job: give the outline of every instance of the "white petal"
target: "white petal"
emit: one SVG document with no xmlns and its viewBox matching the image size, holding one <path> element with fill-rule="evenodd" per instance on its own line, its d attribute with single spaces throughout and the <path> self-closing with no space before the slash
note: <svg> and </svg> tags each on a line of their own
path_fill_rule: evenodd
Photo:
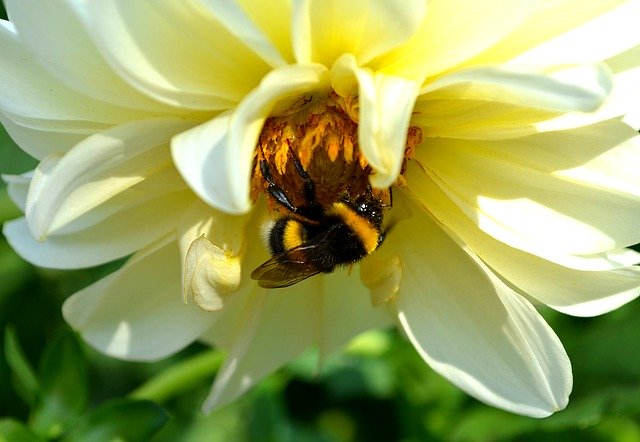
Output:
<svg viewBox="0 0 640 442">
<path fill-rule="evenodd" d="M 13 27 L 9 22 L 0 21 L 0 50 L 3 55 L 3 61 L 0 65 L 0 83 L 2 90 L 0 97 L 0 108 L 14 123 L 37 129 L 87 133 L 96 131 L 117 123 L 145 116 L 142 112 L 120 107 L 90 98 L 68 88 L 48 73 L 35 61 L 34 57 L 19 39 Z"/>
<path fill-rule="evenodd" d="M 370 179 L 373 186 L 377 188 L 386 188 L 392 185 L 396 180 L 404 158 L 409 122 L 420 85 L 416 82 L 397 77 L 379 74 L 373 74 L 368 70 L 357 67 L 355 58 L 351 55 L 345 55 L 338 60 L 332 70 L 332 82 L 336 91 L 344 96 L 354 92 L 349 90 L 350 85 L 355 84 L 355 78 L 358 84 L 359 108 L 358 140 L 360 148 L 375 172 Z"/>
<path fill-rule="evenodd" d="M 166 194 L 156 198 L 122 208 L 118 206 L 114 211 L 107 202 L 102 207 L 107 214 L 114 213 L 106 217 L 99 213 L 89 226 L 81 226 L 86 228 L 50 236 L 45 242 L 37 242 L 30 233 L 25 219 L 21 218 L 4 223 L 3 233 L 14 250 L 24 259 L 35 265 L 46 268 L 69 269 L 84 268 L 102 264 L 126 256 L 151 243 L 159 237 L 169 234 L 176 226 L 181 213 L 194 201 L 190 191 L 180 191 Z"/>
<path fill-rule="evenodd" d="M 524 102 L 519 105 L 467 97 L 466 92 L 461 96 L 437 99 L 428 95 L 422 96 L 415 105 L 412 121 L 427 127 L 425 131 L 431 137 L 446 137 L 472 139 L 501 139 L 514 138 L 540 132 L 564 130 L 593 124 L 622 116 L 638 108 L 640 101 L 640 68 L 636 67 L 640 54 L 640 46 L 606 61 L 614 73 L 613 89 L 598 109 L 593 112 L 583 112 L 579 111 L 565 112 L 530 108 L 528 104 L 533 104 L 540 100 L 535 98 L 529 102 Z"/>
<path fill-rule="evenodd" d="M 2 175 L 2 179 L 7 185 L 7 192 L 12 201 L 24 212 L 27 195 L 30 183 L 33 175 L 33 170 L 20 175 Z"/>
<path fill-rule="evenodd" d="M 609 57 L 622 50 L 628 44 L 633 44 L 635 33 L 631 19 L 617 15 L 635 8 L 629 0 L 600 0 L 596 2 L 585 2 L 581 0 L 556 0 L 537 2 L 531 5 L 531 12 L 525 21 L 521 23 L 505 38 L 467 63 L 469 65 L 501 64 L 519 57 L 521 62 L 538 66 L 552 64 L 565 65 L 597 62 Z"/>
<path fill-rule="evenodd" d="M 75 2 L 71 4 L 108 63 L 131 85 L 161 102 L 190 109 L 224 109 L 232 106 L 254 87 L 269 68 L 256 54 L 206 11 L 204 6 L 195 0 L 152 2 L 134 2 L 121 0 L 110 2 Z"/>
<path fill-rule="evenodd" d="M 183 282 L 185 300 L 187 303 L 192 296 L 204 310 L 214 310 L 222 307 L 224 302 L 224 296 L 238 288 L 241 282 L 240 275 L 242 255 L 245 247 L 245 226 L 248 220 L 249 216 L 230 216 L 215 210 L 198 199 L 185 213 L 178 227 L 178 235 L 182 261 L 184 265 Z"/>
<path fill-rule="evenodd" d="M 232 401 L 245 392 L 261 379 L 296 357 L 318 340 L 318 322 L 322 308 L 318 294 L 317 280 L 308 280 L 290 289 L 268 292 L 256 286 L 242 298 L 228 301 L 225 306 L 224 315 L 209 334 L 223 333 L 232 339 L 225 347 L 229 349 L 227 357 L 217 376 L 211 392 L 203 406 L 206 411 Z"/>
<path fill-rule="evenodd" d="M 524 20 L 531 13 L 531 2 L 527 0 L 487 0 L 480 2 L 472 2 L 467 0 L 427 1 L 427 11 L 419 29 L 415 32 L 409 41 L 395 50 L 376 59 L 369 64 L 375 71 L 421 80 L 429 76 L 434 76 L 455 66 L 467 59 L 490 47 L 504 38 Z"/>
<path fill-rule="evenodd" d="M 277 101 L 322 87 L 326 84 L 326 71 L 322 66 L 316 65 L 299 66 L 295 65 L 275 69 L 266 76 L 258 87 L 245 98 L 233 114 L 227 111 L 210 121 L 183 133 L 172 140 L 172 152 L 175 164 L 185 180 L 199 197 L 209 204 L 218 209 L 231 214 L 244 214 L 250 209 L 249 188 L 253 164 L 254 150 L 264 122 Z"/>
<path fill-rule="evenodd" d="M 165 357 L 185 347 L 199 337 L 216 319 L 215 314 L 206 313 L 193 304 L 185 306 L 180 295 L 180 265 L 177 243 L 165 240 L 136 253 L 121 269 L 73 295 L 63 304 L 63 313 L 66 321 L 81 334 L 84 340 L 97 349 L 111 356 L 125 359 L 148 361 Z"/>
<path fill-rule="evenodd" d="M 238 3 L 231 1 L 201 0 L 201 4 L 209 11 L 226 30 L 254 51 L 260 58 L 273 67 L 284 65 L 285 61 L 276 48 L 256 25 L 252 19 L 246 14 Z M 284 9 L 281 13 L 286 12 L 285 5 L 278 5 Z"/>
<path fill-rule="evenodd" d="M 628 114 L 624 119 L 625 123 L 626 123 L 630 126 L 640 131 L 640 112 L 632 114 Z"/>
<path fill-rule="evenodd" d="M 634 197 L 640 197 L 640 176 L 635 165 L 640 164 L 640 135 L 635 131 L 617 120 L 612 120 L 573 131 L 572 135 L 575 142 L 570 144 L 568 138 L 562 153 L 565 160 L 573 161 L 574 167 L 559 166 L 556 162 L 555 167 L 563 169 L 553 171 L 554 175 L 569 181 Z M 557 154 L 558 149 L 551 145 L 544 145 L 536 157 L 536 162 L 540 163 L 548 170 L 553 170 L 553 166 L 550 167 L 549 160 Z M 615 147 L 605 150 L 598 140 L 605 138 L 604 134 L 614 141 Z"/>
<path fill-rule="evenodd" d="M 426 2 L 419 0 L 381 0 L 374 2 L 363 0 L 353 0 L 346 2 L 338 0 L 309 0 L 294 4 L 295 10 L 292 39 L 297 61 L 301 63 L 318 62 L 330 67 L 340 55 L 347 53 L 354 54 L 360 64 L 365 64 L 375 57 L 393 49 L 411 37 L 419 27 L 425 15 Z"/>
<path fill-rule="evenodd" d="M 232 116 L 232 112 L 226 112 L 209 121 L 186 131 L 174 137 L 171 143 L 171 150 L 175 166 L 189 186 L 200 198 L 208 204 L 221 210 L 231 213 L 236 213 L 249 208 L 248 195 L 240 202 L 234 201 L 229 189 L 237 185 L 234 181 L 235 177 L 233 168 L 238 169 L 244 167 L 251 168 L 251 164 L 231 164 L 228 140 L 228 135 Z"/>
<path fill-rule="evenodd" d="M 158 119 L 138 121 L 120 126 L 85 139 L 59 160 L 56 165 L 38 175 L 32 182 L 25 212 L 34 238 L 44 238 L 117 194 L 166 168 L 170 161 L 170 154 L 167 144 L 173 135 L 195 124 L 181 120 Z"/>
<path fill-rule="evenodd" d="M 319 346 L 321 357 L 333 353 L 357 334 L 370 328 L 389 325 L 391 321 L 389 312 L 381 308 L 376 309 L 371 306 L 368 294 L 356 274 L 349 274 L 345 269 L 334 274 L 310 279 L 287 289 L 267 292 L 256 287 L 241 299 L 234 298 L 233 304 L 225 303 L 225 317 L 221 318 L 208 333 L 212 340 L 231 350 L 217 376 L 211 393 L 202 407 L 207 410 L 224 405 L 241 395 L 263 378 L 293 359 L 314 344 Z M 216 334 L 226 337 L 221 340 Z"/>
<path fill-rule="evenodd" d="M 396 228 L 403 232 L 391 238 L 403 260 L 403 284 L 397 297 L 398 316 L 403 329 L 424 360 L 439 373 L 473 396 L 493 406 L 534 417 L 544 417 L 566 406 L 572 383 L 570 362 L 558 338 L 531 305 L 505 285 L 472 255 L 466 253 L 438 227 L 423 214 L 417 214 L 412 218 L 400 223 Z"/>
<path fill-rule="evenodd" d="M 608 312 L 636 298 L 640 292 L 640 274 L 637 267 L 624 268 L 622 263 L 595 257 L 553 257 L 560 265 L 508 246 L 483 232 L 467 217 L 452 202 L 432 181 L 415 167 L 409 166 L 406 177 L 409 189 L 422 204 L 426 205 L 435 218 L 460 237 L 465 244 L 504 279 L 527 295 L 562 312 L 578 316 L 592 316 Z M 578 260 L 581 267 L 596 267 L 588 271 L 566 267 L 562 264 L 576 264 Z M 630 265 L 638 263 L 639 257 L 636 253 L 635 260 L 625 264 Z"/>
<path fill-rule="evenodd" d="M 211 242 L 232 256 L 239 255 L 245 246 L 244 241 L 244 231 L 250 217 L 246 215 L 240 216 L 233 216 L 217 211 L 199 200 L 195 200 L 193 204 L 183 215 L 178 230 L 182 259 L 186 258 L 187 251 L 192 242 L 203 235 Z M 261 206 L 255 211 L 260 212 Z"/>
<path fill-rule="evenodd" d="M 239 287 L 241 273 L 240 258 L 236 256 L 230 256 L 221 248 L 212 243 L 203 235 L 192 242 L 187 252 L 184 267 L 184 289 L 185 299 L 193 298 L 200 308 L 206 311 L 215 311 L 223 309 L 224 304 L 223 295 L 234 291 Z"/>
<path fill-rule="evenodd" d="M 596 17 L 580 26 L 549 39 L 512 59 L 509 64 L 518 65 L 563 65 L 579 63 L 593 63 L 607 58 L 640 44 L 640 30 L 637 25 L 637 20 L 640 15 L 640 1 L 633 0 L 625 2 L 614 9 L 601 13 Z M 573 14 L 576 8 L 584 8 L 584 2 L 572 2 L 574 7 L 569 14 Z M 549 26 L 550 16 L 546 15 L 547 20 L 542 28 L 558 26 L 554 25 Z M 606 2 L 593 2 L 601 5 L 586 6 L 587 10 L 594 7 L 601 7 Z M 553 10 L 557 17 L 566 15 Z M 553 20 L 553 22 L 561 22 L 564 20 Z"/>
<path fill-rule="evenodd" d="M 81 133 L 74 133 L 54 132 L 29 128 L 15 123 L 0 113 L 0 122 L 14 142 L 24 151 L 35 158 L 41 160 L 47 156 L 54 153 L 64 153 L 88 135 Z"/>
<path fill-rule="evenodd" d="M 291 32 L 292 32 L 292 12 L 293 6 L 291 0 L 271 0 L 267 2 L 258 2 L 251 0 L 239 0 L 245 12 L 251 19 L 269 39 L 277 49 L 281 57 L 288 62 L 293 63 L 294 61 Z M 270 63 L 274 66 L 277 64 Z"/>
<path fill-rule="evenodd" d="M 551 252 L 578 255 L 596 254 L 633 245 L 640 240 L 640 233 L 633 222 L 640 216 L 639 195 L 617 192 L 611 189 L 570 182 L 561 176 L 561 171 L 577 167 L 593 158 L 594 152 L 602 153 L 614 148 L 622 141 L 618 133 L 589 131 L 593 136 L 580 145 L 580 129 L 555 133 L 547 133 L 506 141 L 491 141 L 475 142 L 447 139 L 431 139 L 429 148 L 416 151 L 416 157 L 428 170 L 431 177 L 467 215 L 485 232 L 514 247 L 526 250 L 547 249 Z M 536 163 L 538 157 L 547 158 L 551 161 L 541 170 Z M 547 170 L 551 163 L 557 171 Z M 561 156 L 563 152 L 568 152 L 566 157 Z"/>
<path fill-rule="evenodd" d="M 339 350 L 353 338 L 359 334 L 370 329 L 387 327 L 393 324 L 393 314 L 383 306 L 372 306 L 369 290 L 360 280 L 357 268 L 339 269 L 330 276 L 322 276 L 320 281 L 322 293 L 322 307 L 318 347 L 320 351 L 320 357 L 324 358 Z"/>
<path fill-rule="evenodd" d="M 11 21 L 16 27 L 21 40 L 27 45 L 40 64 L 62 83 L 72 89 L 97 100 L 115 104 L 125 107 L 161 111 L 163 107 L 160 103 L 151 100 L 125 83 L 106 63 L 71 8 L 69 1 L 41 2 L 30 0 L 7 0 L 6 5 Z"/>
<path fill-rule="evenodd" d="M 433 138 L 444 137 L 481 140 L 492 139 L 504 139 L 515 138 L 533 134 L 541 131 L 540 125 L 545 124 L 551 119 L 558 116 L 561 112 L 531 108 L 525 105 L 519 105 L 487 100 L 459 97 L 445 99 L 425 99 L 417 101 L 411 121 L 424 127 L 424 133 Z"/>
<path fill-rule="evenodd" d="M 601 105 L 613 88 L 613 80 L 605 64 L 569 67 L 550 73 L 539 72 L 502 67 L 484 67 L 462 70 L 442 77 L 431 83 L 427 84 L 421 92 L 425 99 L 476 99 L 489 100 L 555 111 L 592 111 Z"/>
</svg>

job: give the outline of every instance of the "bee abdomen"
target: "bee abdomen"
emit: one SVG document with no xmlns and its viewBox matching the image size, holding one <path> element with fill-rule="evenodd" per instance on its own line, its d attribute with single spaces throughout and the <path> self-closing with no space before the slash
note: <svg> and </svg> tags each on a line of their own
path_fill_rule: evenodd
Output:
<svg viewBox="0 0 640 442">
<path fill-rule="evenodd" d="M 376 250 L 380 242 L 380 231 L 373 226 L 367 219 L 359 215 L 350 207 L 343 202 L 333 203 L 333 207 L 326 213 L 337 217 L 353 232 L 353 240 L 350 242 L 358 243 L 364 252 L 358 259 L 362 258 Z"/>
<path fill-rule="evenodd" d="M 275 221 L 269 232 L 268 243 L 272 255 L 279 255 L 300 245 L 304 242 L 305 233 L 303 225 L 298 221 L 292 218 L 284 217 Z"/>
</svg>

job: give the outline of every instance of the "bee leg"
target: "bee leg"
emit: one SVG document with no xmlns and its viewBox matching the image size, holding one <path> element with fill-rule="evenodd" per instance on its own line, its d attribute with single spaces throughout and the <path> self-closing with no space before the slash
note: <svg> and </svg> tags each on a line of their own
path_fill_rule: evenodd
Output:
<svg viewBox="0 0 640 442">
<path fill-rule="evenodd" d="M 260 169 L 264 179 L 268 184 L 268 191 L 275 199 L 279 203 L 292 212 L 295 213 L 297 212 L 297 207 L 293 206 L 282 188 L 278 187 L 274 181 L 270 172 L 268 163 L 264 160 L 260 160 Z"/>
<path fill-rule="evenodd" d="M 314 184 L 307 172 L 304 169 L 299 159 L 295 155 L 291 155 L 297 172 L 304 180 L 304 189 L 303 187 L 304 196 L 307 201 L 307 203 L 311 204 L 315 202 L 315 191 Z"/>
</svg>

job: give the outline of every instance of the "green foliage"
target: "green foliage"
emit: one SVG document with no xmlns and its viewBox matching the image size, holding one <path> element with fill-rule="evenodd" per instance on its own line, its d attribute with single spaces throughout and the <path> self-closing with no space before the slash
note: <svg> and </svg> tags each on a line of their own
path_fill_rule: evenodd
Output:
<svg viewBox="0 0 640 442">
<path fill-rule="evenodd" d="M 68 332 L 64 332 L 57 335 L 46 348 L 41 361 L 39 373 L 40 385 L 38 396 L 30 417 L 30 427 L 38 434 L 45 437 L 54 438 L 69 430 L 86 408 L 88 401 L 89 394 L 86 362 L 83 356 L 79 345 L 74 336 Z"/>
<path fill-rule="evenodd" d="M 0 442 L 40 442 L 44 440 L 39 438 L 20 422 L 13 419 L 0 419 Z"/>
<path fill-rule="evenodd" d="M 129 441 L 146 440 L 154 434 L 166 423 L 169 418 L 166 412 L 158 405 L 149 401 L 140 401 L 124 399 L 108 401 L 98 407 L 82 419 L 74 429 L 61 440 L 65 442 L 97 442 L 120 439 Z"/>
<path fill-rule="evenodd" d="M 27 404 L 32 405 L 35 401 L 36 396 L 39 389 L 38 381 L 33 369 L 24 354 L 18 341 L 14 326 L 7 326 L 5 330 L 5 336 L 4 349 L 6 360 L 13 374 L 14 386 L 16 391 Z"/>
</svg>

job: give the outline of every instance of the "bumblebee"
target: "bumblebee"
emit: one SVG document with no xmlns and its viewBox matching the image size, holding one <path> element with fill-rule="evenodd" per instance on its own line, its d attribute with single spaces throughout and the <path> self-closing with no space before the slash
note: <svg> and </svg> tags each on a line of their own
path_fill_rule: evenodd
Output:
<svg viewBox="0 0 640 442">
<path fill-rule="evenodd" d="M 303 192 L 305 203 L 299 206 L 294 206 L 284 190 L 274 182 L 266 161 L 260 160 L 260 171 L 268 185 L 267 190 L 273 199 L 290 213 L 266 224 L 263 233 L 272 257 L 253 271 L 251 277 L 263 288 L 277 288 L 290 286 L 317 274 L 333 272 L 336 268 L 357 262 L 375 251 L 382 243 L 387 232 L 382 226 L 384 204 L 380 198 L 374 194 L 368 185 L 366 191 L 353 197 L 346 191 L 337 196 L 336 200 L 323 207 L 315 198 L 314 183 L 306 172 L 298 159 L 293 158 L 295 169 L 303 180 Z"/>
</svg>

